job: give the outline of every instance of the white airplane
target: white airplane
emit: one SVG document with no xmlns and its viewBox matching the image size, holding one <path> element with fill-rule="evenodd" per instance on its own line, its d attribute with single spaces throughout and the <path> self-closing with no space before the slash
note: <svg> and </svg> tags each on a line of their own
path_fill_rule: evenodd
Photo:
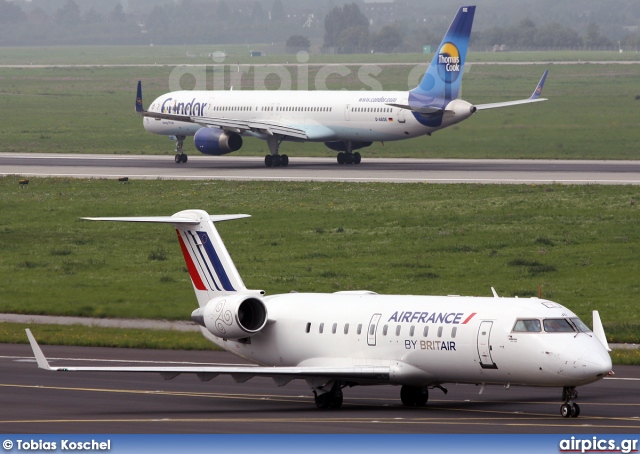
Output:
<svg viewBox="0 0 640 454">
<path fill-rule="evenodd" d="M 307 142 L 324 142 L 326 146 L 339 152 L 337 158 L 339 164 L 359 164 L 362 156 L 354 150 L 370 146 L 374 141 L 396 141 L 427 135 L 465 120 L 480 110 L 544 101 L 540 96 L 548 70 L 543 75 L 531 96 L 521 100 L 475 105 L 458 98 L 460 90 L 468 44 L 476 6 L 469 6 L 460 8 L 419 85 L 410 91 L 293 91 L 282 90 L 228 91 L 179 91 L 167 93 L 154 100 L 148 110 L 143 109 L 141 81 L 137 84 L 136 111 L 143 116 L 143 127 L 152 133 L 169 136 L 177 140 L 175 163 L 186 163 L 188 159 L 182 147 L 187 136 L 194 136 L 194 144 L 201 153 L 218 156 L 239 150 L 243 143 L 242 137 L 255 137 L 267 141 L 270 153 L 264 157 L 266 167 L 288 165 L 288 155 L 277 152 L 282 141 Z"/>
<path fill-rule="evenodd" d="M 593 332 L 570 310 L 555 302 L 536 298 L 500 298 L 492 288 L 494 297 L 380 295 L 370 291 L 345 291 L 328 294 L 294 293 L 266 296 L 264 291 L 246 288 L 213 223 L 249 217 L 245 215 L 211 215 L 201 210 L 185 210 L 171 216 L 92 218 L 85 219 L 108 221 L 166 223 L 175 227 L 199 305 L 190 316 L 207 339 L 224 349 L 257 364 L 244 366 L 159 367 L 86 367 L 50 365 L 29 330 L 27 334 L 39 367 L 51 371 L 134 372 L 156 372 L 168 380 L 186 372 L 206 381 L 222 374 L 230 375 L 239 383 L 256 376 L 271 377 L 279 387 L 295 379 L 305 379 L 313 392 L 317 408 L 339 408 L 343 400 L 342 388 L 360 385 L 399 385 L 402 404 L 409 406 L 425 406 L 429 389 L 437 388 L 446 393 L 445 383 L 479 384 L 481 393 L 486 385 L 563 387 L 562 417 L 578 417 L 581 408 L 574 402 L 577 396 L 576 387 L 597 381 L 610 373 L 612 365 L 601 320 L 594 310 Z"/>
</svg>

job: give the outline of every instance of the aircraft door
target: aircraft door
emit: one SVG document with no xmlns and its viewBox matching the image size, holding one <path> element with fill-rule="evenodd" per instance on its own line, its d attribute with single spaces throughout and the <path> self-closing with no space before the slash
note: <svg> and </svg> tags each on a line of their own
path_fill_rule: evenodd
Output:
<svg viewBox="0 0 640 454">
<path fill-rule="evenodd" d="M 350 121 L 350 104 L 347 104 L 345 107 L 344 116 L 346 121 Z"/>
<path fill-rule="evenodd" d="M 480 366 L 484 369 L 497 369 L 498 367 L 493 361 L 491 354 L 492 349 L 490 340 L 490 336 L 493 323 L 492 321 L 482 321 L 478 330 L 477 345 L 478 353 L 480 361 Z"/>
<path fill-rule="evenodd" d="M 406 113 L 406 109 L 399 109 L 398 114 L 398 122 L 401 123 L 405 123 L 406 121 L 406 116 L 405 118 Z M 401 104 L 406 105 L 407 105 L 407 99 L 403 99 L 402 101 L 401 99 Z"/>
<path fill-rule="evenodd" d="M 378 313 L 373 315 L 369 324 L 367 333 L 368 345 L 371 346 L 376 346 L 376 338 L 377 326 L 380 319 L 382 315 Z"/>
</svg>

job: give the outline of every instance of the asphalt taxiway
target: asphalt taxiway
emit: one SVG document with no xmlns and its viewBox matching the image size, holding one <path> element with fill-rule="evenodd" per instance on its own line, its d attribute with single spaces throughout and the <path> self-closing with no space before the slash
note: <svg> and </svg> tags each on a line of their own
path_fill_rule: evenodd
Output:
<svg viewBox="0 0 640 454">
<path fill-rule="evenodd" d="M 0 432 L 9 433 L 483 433 L 593 433 L 640 434 L 640 366 L 618 366 L 614 368 L 616 375 L 580 388 L 578 402 L 583 410 L 579 418 L 563 418 L 559 415 L 560 388 L 487 387 L 481 396 L 477 386 L 449 384 L 447 396 L 438 390 L 432 390 L 427 408 L 404 408 L 399 400 L 399 388 L 390 386 L 358 387 L 344 390 L 344 404 L 340 410 L 322 411 L 315 408 L 312 396 L 304 381 L 296 380 L 283 387 L 277 387 L 270 379 L 256 378 L 240 384 L 227 377 L 220 377 L 208 382 L 200 382 L 196 377 L 183 375 L 167 382 L 157 374 L 127 373 L 80 373 L 50 372 L 38 369 L 29 346 L 0 343 Z M 228 353 L 46 346 L 42 349 L 53 365 L 69 364 L 122 365 L 236 364 L 242 361 Z"/>
<path fill-rule="evenodd" d="M 266 168 L 262 157 L 249 157 L 233 156 L 213 157 L 191 154 L 187 164 L 175 164 L 173 156 L 93 155 L 22 153 L 0 153 L 0 175 L 115 179 L 125 177 L 132 179 L 236 180 L 385 182 L 408 183 L 416 182 L 443 183 L 548 184 L 640 184 L 640 161 L 586 161 L 550 160 L 409 159 L 367 158 L 366 153 L 360 165 L 338 165 L 335 158 L 311 158 L 291 156 L 287 167 Z"/>
</svg>

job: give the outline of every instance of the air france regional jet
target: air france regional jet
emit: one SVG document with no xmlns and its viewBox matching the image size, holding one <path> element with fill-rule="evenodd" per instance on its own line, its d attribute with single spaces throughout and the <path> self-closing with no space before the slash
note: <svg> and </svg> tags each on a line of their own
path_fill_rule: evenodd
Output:
<svg viewBox="0 0 640 454">
<path fill-rule="evenodd" d="M 203 154 L 219 156 L 239 150 L 242 146 L 244 137 L 253 137 L 266 140 L 270 153 L 264 157 L 266 167 L 288 165 L 289 160 L 286 154 L 279 155 L 279 146 L 283 141 L 306 142 L 324 142 L 327 147 L 338 152 L 337 158 L 338 164 L 359 164 L 362 156 L 356 150 L 369 146 L 375 141 L 395 141 L 427 135 L 463 121 L 480 110 L 544 101 L 540 96 L 548 70 L 544 73 L 530 98 L 513 101 L 474 105 L 459 98 L 468 44 L 476 6 L 469 6 L 460 8 L 419 85 L 410 91 L 289 91 L 285 90 L 243 91 L 178 91 L 165 94 L 154 100 L 148 110 L 143 109 L 141 82 L 137 84 L 136 111 L 143 116 L 143 126 L 149 132 L 173 137 L 177 140 L 175 163 L 186 163 L 188 159 L 182 147 L 187 136 L 194 136 L 195 147 Z"/>
<path fill-rule="evenodd" d="M 576 387 L 597 381 L 610 373 L 612 365 L 601 320 L 594 310 L 593 332 L 570 310 L 555 302 L 536 298 L 500 298 L 492 288 L 494 297 L 382 295 L 369 291 L 345 291 L 328 294 L 292 293 L 266 296 L 264 291 L 246 288 L 214 225 L 218 222 L 249 217 L 245 215 L 212 215 L 200 210 L 185 210 L 170 216 L 148 217 L 86 218 L 90 220 L 163 223 L 174 226 L 199 305 L 190 318 L 198 324 L 204 337 L 222 348 L 256 364 L 252 366 L 150 367 L 81 367 L 70 365 L 50 365 L 29 330 L 27 332 L 38 366 L 49 371 L 156 372 L 168 380 L 182 374 L 194 374 L 203 382 L 225 373 L 241 383 L 255 376 L 271 377 L 279 387 L 295 379 L 304 379 L 314 394 L 317 408 L 339 408 L 343 401 L 343 388 L 361 385 L 400 385 L 400 399 L 405 406 L 425 406 L 428 399 L 428 390 L 436 388 L 446 393 L 445 383 L 479 384 L 481 393 L 486 385 L 559 387 L 563 389 L 562 417 L 579 416 Z"/>
</svg>

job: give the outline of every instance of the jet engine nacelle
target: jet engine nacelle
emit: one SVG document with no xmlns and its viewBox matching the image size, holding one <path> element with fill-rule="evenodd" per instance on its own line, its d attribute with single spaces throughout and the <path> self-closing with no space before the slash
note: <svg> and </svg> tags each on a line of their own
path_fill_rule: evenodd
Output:
<svg viewBox="0 0 640 454">
<path fill-rule="evenodd" d="M 210 128 L 204 127 L 195 132 L 194 139 L 194 143 L 197 149 L 203 154 L 219 156 L 222 155 L 239 150 L 242 146 L 243 143 L 242 138 L 239 134 L 234 133 L 230 133 L 218 128 Z"/>
<path fill-rule="evenodd" d="M 227 339 L 238 339 L 250 337 L 258 332 L 267 324 L 267 307 L 261 299 L 251 296 L 236 294 L 225 296 L 217 297 L 209 301 L 206 306 L 195 310 L 191 315 L 192 320 L 204 327 L 212 334 L 217 337 Z"/>
</svg>

